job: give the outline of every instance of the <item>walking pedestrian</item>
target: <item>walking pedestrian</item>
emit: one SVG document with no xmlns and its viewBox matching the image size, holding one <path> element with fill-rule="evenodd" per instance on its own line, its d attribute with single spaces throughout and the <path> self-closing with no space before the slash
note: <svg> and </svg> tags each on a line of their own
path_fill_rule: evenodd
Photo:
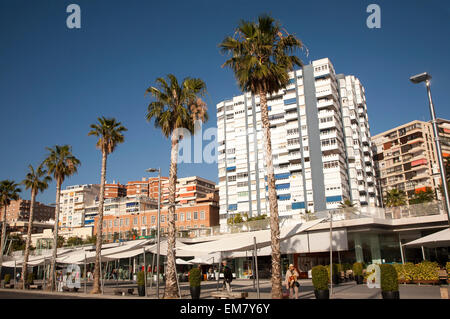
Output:
<svg viewBox="0 0 450 319">
<path fill-rule="evenodd" d="M 299 276 L 299 274 L 295 268 L 293 264 L 290 264 L 288 269 L 286 273 L 286 276 L 285 281 L 286 287 L 289 291 L 289 297 L 291 300 L 294 296 L 294 291 L 295 293 L 295 299 L 298 299 L 299 282 L 297 281 Z"/>
<path fill-rule="evenodd" d="M 227 260 L 225 260 L 222 262 L 223 266 L 223 270 L 224 278 L 222 290 L 224 290 L 226 286 L 226 288 L 228 293 L 232 292 L 231 283 L 233 279 L 232 271 L 231 271 L 230 267 L 227 266 Z"/>
</svg>

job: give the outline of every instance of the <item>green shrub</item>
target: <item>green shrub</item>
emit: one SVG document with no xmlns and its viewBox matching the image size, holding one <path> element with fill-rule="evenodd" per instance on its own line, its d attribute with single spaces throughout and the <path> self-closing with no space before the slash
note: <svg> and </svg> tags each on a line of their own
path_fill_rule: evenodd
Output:
<svg viewBox="0 0 450 319">
<path fill-rule="evenodd" d="M 415 266 L 416 268 L 416 280 L 431 280 L 435 281 L 439 280 L 438 270 L 439 268 L 438 264 L 436 262 L 424 261 Z"/>
<path fill-rule="evenodd" d="M 332 268 L 333 272 L 333 276 L 339 275 L 339 265 L 337 264 L 332 264 L 333 270 Z M 327 270 L 327 274 L 329 279 L 330 279 L 330 265 L 328 265 L 326 266 Z"/>
<path fill-rule="evenodd" d="M 329 270 L 329 267 L 321 266 L 323 265 L 319 265 L 312 268 L 312 281 L 315 289 L 318 290 L 328 290 L 328 276 L 329 278 L 327 267 Z"/>
<path fill-rule="evenodd" d="M 448 262 L 447 261 L 446 266 L 447 275 L 450 276 L 450 262 Z"/>
<path fill-rule="evenodd" d="M 200 269 L 195 267 L 196 268 L 192 268 L 189 273 L 189 282 L 191 287 L 199 287 L 201 283 L 201 276 Z"/>
<path fill-rule="evenodd" d="M 417 274 L 416 267 L 413 263 L 409 262 L 408 263 L 402 264 L 395 264 L 393 265 L 397 272 L 399 280 L 409 281 L 412 281 L 417 278 Z"/>
<path fill-rule="evenodd" d="M 398 276 L 394 266 L 389 264 L 382 264 L 381 266 L 380 264 L 381 276 L 381 287 L 382 291 L 398 291 Z"/>
<path fill-rule="evenodd" d="M 352 268 L 352 267 L 349 263 L 345 263 L 341 266 L 343 267 L 343 271 L 351 270 Z"/>
<path fill-rule="evenodd" d="M 363 264 L 359 262 L 355 262 L 353 265 L 353 275 L 356 276 L 362 276 L 363 272 Z"/>
<path fill-rule="evenodd" d="M 11 279 L 11 275 L 9 274 L 5 274 L 4 277 L 4 284 L 9 284 Z"/>
<path fill-rule="evenodd" d="M 28 273 L 26 283 L 29 284 L 33 284 L 34 280 L 34 274 L 32 273 Z"/>
<path fill-rule="evenodd" d="M 145 284 L 145 275 L 144 271 L 139 271 L 137 274 L 137 285 L 140 286 L 144 286 Z"/>
</svg>

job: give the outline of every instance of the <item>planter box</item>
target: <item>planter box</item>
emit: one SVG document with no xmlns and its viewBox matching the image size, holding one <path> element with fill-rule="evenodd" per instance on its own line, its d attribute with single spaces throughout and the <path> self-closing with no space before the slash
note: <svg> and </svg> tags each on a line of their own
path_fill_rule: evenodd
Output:
<svg viewBox="0 0 450 319">
<path fill-rule="evenodd" d="M 329 290 L 316 290 L 315 288 L 314 292 L 316 299 L 329 299 Z"/>
<path fill-rule="evenodd" d="M 399 291 L 382 291 L 382 298 L 385 299 L 400 299 L 399 296 Z"/>
<path fill-rule="evenodd" d="M 401 284 L 410 284 L 414 282 L 411 280 L 400 280 L 399 278 L 398 283 Z"/>
<path fill-rule="evenodd" d="M 433 284 L 431 285 L 438 284 L 439 282 L 439 280 L 417 280 L 413 282 L 416 283 L 420 285 L 421 284 Z"/>
</svg>

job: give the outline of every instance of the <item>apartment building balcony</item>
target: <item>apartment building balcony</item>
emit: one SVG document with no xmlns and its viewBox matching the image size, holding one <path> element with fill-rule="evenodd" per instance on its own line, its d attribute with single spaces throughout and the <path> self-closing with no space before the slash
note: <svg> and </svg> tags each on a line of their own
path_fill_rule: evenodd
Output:
<svg viewBox="0 0 450 319">
<path fill-rule="evenodd" d="M 301 163 L 297 163 L 299 164 L 290 164 L 289 166 L 289 170 L 292 171 L 302 170 L 302 168 L 303 168 Z"/>
<path fill-rule="evenodd" d="M 295 111 L 293 112 L 286 112 L 284 116 L 285 120 L 287 121 L 299 119 L 297 118 L 299 117 L 297 112 Z"/>
<path fill-rule="evenodd" d="M 295 152 L 293 152 L 289 153 L 287 157 L 289 161 L 297 160 L 301 159 L 301 152 L 299 151 Z"/>
<path fill-rule="evenodd" d="M 297 142 L 292 142 L 287 144 L 286 148 L 289 150 L 294 150 L 298 149 L 298 150 L 300 149 L 300 145 L 299 141 Z"/>
</svg>

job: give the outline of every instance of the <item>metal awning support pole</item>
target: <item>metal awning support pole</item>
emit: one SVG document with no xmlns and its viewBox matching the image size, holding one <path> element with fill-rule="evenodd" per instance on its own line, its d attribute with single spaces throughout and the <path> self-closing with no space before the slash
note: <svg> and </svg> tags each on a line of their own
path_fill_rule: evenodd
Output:
<svg viewBox="0 0 450 319">
<path fill-rule="evenodd" d="M 150 288 L 152 288 L 152 286 L 154 275 L 154 263 L 155 255 L 156 254 L 152 253 L 152 264 L 151 275 Z"/>
<path fill-rule="evenodd" d="M 218 262 L 218 268 L 217 283 L 217 291 L 219 291 L 220 274 L 220 272 L 221 259 L 222 259 L 221 257 Z"/>
<path fill-rule="evenodd" d="M 425 247 L 421 246 L 422 255 L 424 262 L 426 260 L 425 255 L 424 248 Z"/>
<path fill-rule="evenodd" d="M 400 237 L 399 238 L 399 244 L 401 255 L 402 264 L 405 264 L 405 261 L 403 249 L 403 245 L 402 245 Z"/>
<path fill-rule="evenodd" d="M 147 297 L 147 277 L 146 260 L 145 247 L 143 247 L 143 255 L 144 271 L 144 285 L 145 297 Z"/>
<path fill-rule="evenodd" d="M 181 292 L 179 283 L 178 274 L 176 266 L 176 262 L 175 264 L 176 280 L 178 289 L 179 297 L 180 300 L 181 298 Z M 176 261 L 176 258 L 175 259 Z"/>
<path fill-rule="evenodd" d="M 256 285 L 255 268 L 255 254 L 253 249 L 252 252 L 252 273 L 253 285 L 253 289 L 256 289 Z"/>
<path fill-rule="evenodd" d="M 87 293 L 87 270 L 86 259 L 86 255 L 85 253 L 84 264 L 84 292 Z"/>
<path fill-rule="evenodd" d="M 14 282 L 18 281 L 17 280 L 16 275 L 16 260 L 14 260 Z"/>
<path fill-rule="evenodd" d="M 260 293 L 259 280 L 258 269 L 257 252 L 256 237 L 254 237 L 254 245 L 255 263 L 256 272 L 257 290 L 257 299 L 260 299 Z"/>
</svg>

